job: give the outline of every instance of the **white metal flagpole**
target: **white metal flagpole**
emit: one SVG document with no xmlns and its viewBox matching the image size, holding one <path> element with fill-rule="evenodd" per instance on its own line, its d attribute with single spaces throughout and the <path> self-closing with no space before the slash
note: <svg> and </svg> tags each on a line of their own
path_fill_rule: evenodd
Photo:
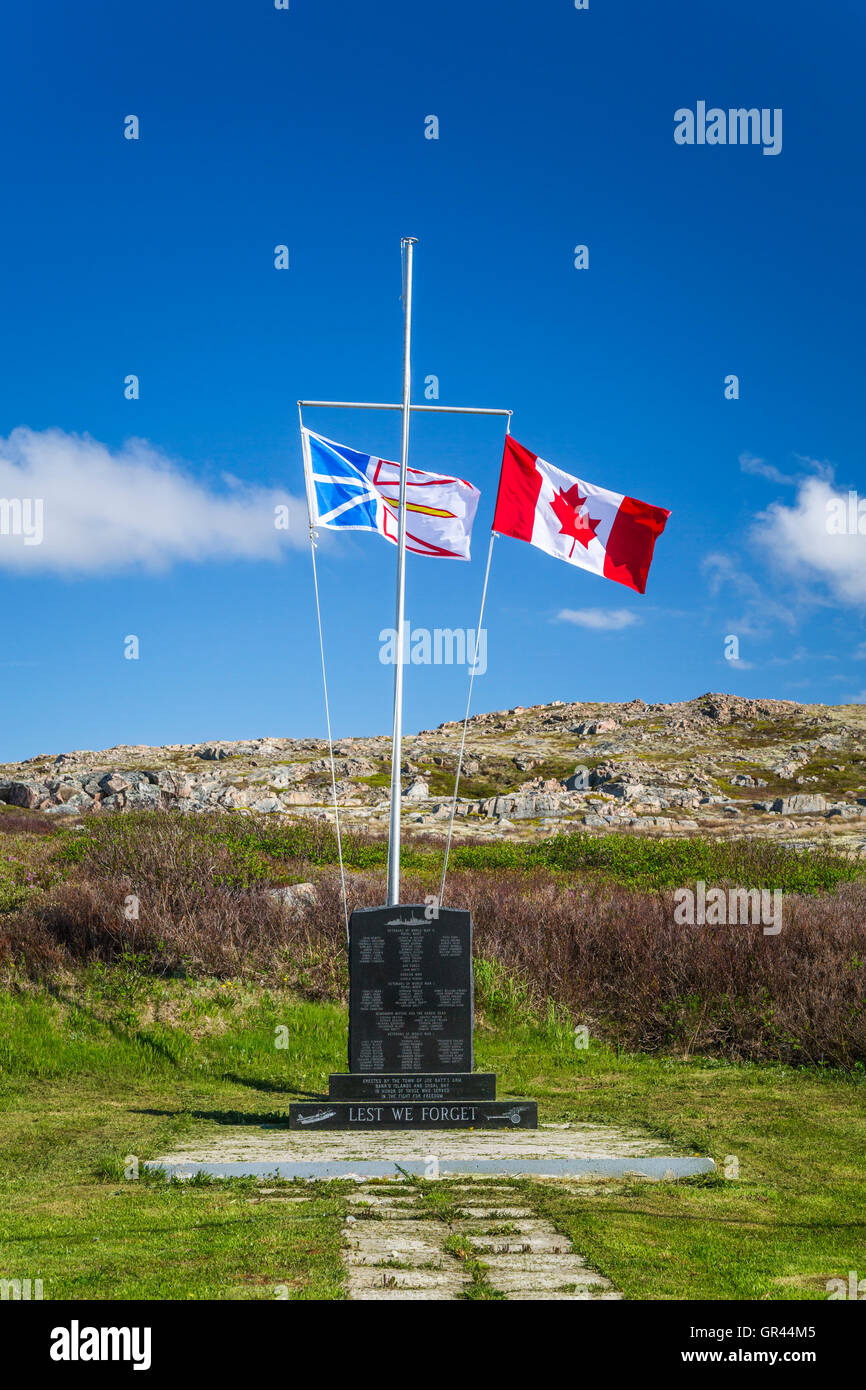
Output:
<svg viewBox="0 0 866 1390">
<path fill-rule="evenodd" d="M 406 510 L 406 493 L 409 443 L 411 379 L 411 330 L 413 263 L 413 253 L 417 238 L 404 238 L 401 244 L 405 255 L 403 294 L 404 322 L 403 361 L 402 425 L 398 519 L 396 615 L 396 659 L 394 685 L 394 707 L 392 749 L 391 792 L 387 888 L 387 906 L 398 905 L 400 898 L 400 882 L 402 723 L 404 644 Z"/>
</svg>

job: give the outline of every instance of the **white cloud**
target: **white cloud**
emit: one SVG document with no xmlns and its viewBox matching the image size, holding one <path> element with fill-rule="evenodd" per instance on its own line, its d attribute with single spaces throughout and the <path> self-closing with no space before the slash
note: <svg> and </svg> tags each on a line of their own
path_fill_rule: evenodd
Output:
<svg viewBox="0 0 866 1390">
<path fill-rule="evenodd" d="M 781 666 L 805 662 L 812 665 L 818 662 L 838 662 L 838 655 L 834 653 L 820 652 L 808 647 L 800 645 L 787 656 L 772 656 L 767 663 L 772 666 Z"/>
<path fill-rule="evenodd" d="M 835 534 L 827 527 L 832 505 L 846 507 L 848 495 L 832 486 L 825 478 L 811 477 L 800 484 L 796 500 L 792 505 L 775 503 L 759 516 L 753 531 L 753 538 L 763 553 L 775 561 L 779 568 L 801 578 L 817 576 L 825 582 L 835 597 L 845 603 L 859 605 L 866 603 L 866 536 L 855 534 Z"/>
<path fill-rule="evenodd" d="M 602 631 L 618 631 L 632 626 L 640 622 L 640 618 L 629 609 L 606 610 L 595 608 L 577 610 L 563 609 L 557 614 L 556 621 L 568 622 L 586 628 Z"/>
<path fill-rule="evenodd" d="M 738 456 L 742 472 L 755 476 L 762 477 L 774 483 L 789 486 L 797 485 L 803 481 L 804 475 L 802 471 L 795 474 L 786 474 L 763 458 L 745 451 Z M 834 470 L 830 462 L 815 460 L 803 455 L 795 455 L 797 462 L 803 465 L 811 474 L 816 475 L 831 483 L 834 481 Z"/>
<path fill-rule="evenodd" d="M 752 592 L 757 588 L 756 582 L 744 569 L 739 558 L 727 553 L 717 551 L 706 553 L 701 562 L 701 567 L 706 576 L 711 595 L 715 597 L 720 593 L 725 585 L 732 585 L 739 593 L 746 589 Z"/>
<path fill-rule="evenodd" d="M 764 638 L 775 622 L 793 628 L 797 621 L 797 610 L 792 604 L 772 599 L 752 575 L 750 563 L 740 552 L 727 552 L 710 552 L 703 559 L 701 567 L 706 577 L 711 596 L 717 598 L 728 588 L 738 599 L 737 610 L 729 612 L 724 620 L 725 631 L 743 637 Z"/>
<path fill-rule="evenodd" d="M 22 426 L 0 441 L 0 566 L 20 572 L 54 571 L 93 574 L 133 567 L 162 571 L 177 562 L 199 562 L 238 559 L 277 560 L 286 544 L 301 545 L 307 534 L 305 502 L 283 491 L 247 486 L 226 478 L 220 491 L 204 483 L 144 440 L 131 440 L 115 451 L 87 436 L 70 435 L 56 428 L 38 432 Z M 275 529 L 275 506 L 288 504 L 288 529 Z M 41 502 L 43 538 L 34 544 L 39 512 L 33 504 Z M 2 508 L 3 500 L 30 503 L 30 509 Z"/>
<path fill-rule="evenodd" d="M 787 485 L 796 484 L 797 478 L 784 474 L 772 464 L 767 463 L 764 459 L 755 456 L 746 451 L 738 457 L 742 472 L 755 476 L 759 476 L 776 483 Z"/>
<path fill-rule="evenodd" d="M 835 469 L 833 464 L 826 460 L 818 460 L 802 455 L 795 455 L 798 461 L 803 464 L 815 474 L 824 480 L 831 483 L 835 480 Z"/>
</svg>

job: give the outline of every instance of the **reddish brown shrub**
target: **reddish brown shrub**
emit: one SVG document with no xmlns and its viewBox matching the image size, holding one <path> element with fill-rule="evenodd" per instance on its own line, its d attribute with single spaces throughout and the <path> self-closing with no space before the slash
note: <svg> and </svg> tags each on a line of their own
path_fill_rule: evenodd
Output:
<svg viewBox="0 0 866 1390">
<path fill-rule="evenodd" d="M 477 954 L 521 982 L 533 1003 L 543 1012 L 550 1000 L 596 1035 L 626 1049 L 710 1054 L 730 1058 L 854 1066 L 866 1059 L 866 884 L 844 884 L 831 893 L 785 897 L 782 933 L 765 937 L 760 926 L 696 927 L 675 924 L 673 892 L 646 893 L 585 880 L 576 889 L 551 882 L 549 875 L 465 870 L 452 876 L 447 902 L 472 910 Z M 170 854 L 157 842 L 142 854 L 133 888 L 126 864 L 115 864 L 115 876 L 63 884 L 19 912 L 0 918 L 0 960 L 13 960 L 36 975 L 87 960 L 110 961 L 129 951 L 151 972 L 240 976 L 286 982 L 315 998 L 346 998 L 345 930 L 338 875 L 327 869 L 317 880 L 317 901 L 286 909 L 265 885 L 235 886 L 225 883 L 222 851 L 215 846 L 212 862 L 199 851 L 193 869 L 176 844 Z M 350 909 L 382 902 L 382 875 L 349 875 Z M 404 900 L 423 902 L 431 886 L 424 878 L 404 878 Z M 127 920 L 123 905 L 133 891 L 139 896 L 139 919 Z"/>
</svg>

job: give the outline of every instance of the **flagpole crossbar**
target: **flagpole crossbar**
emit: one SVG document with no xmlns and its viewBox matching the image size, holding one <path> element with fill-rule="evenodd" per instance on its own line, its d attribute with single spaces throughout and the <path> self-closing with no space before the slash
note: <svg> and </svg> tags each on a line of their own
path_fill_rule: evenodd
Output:
<svg viewBox="0 0 866 1390">
<path fill-rule="evenodd" d="M 426 412 L 486 415 L 512 417 L 513 410 L 433 405 L 411 404 L 408 409 L 412 412 Z M 300 400 L 298 404 L 300 408 L 317 407 L 384 410 L 403 411 L 403 404 L 360 402 Z"/>
</svg>

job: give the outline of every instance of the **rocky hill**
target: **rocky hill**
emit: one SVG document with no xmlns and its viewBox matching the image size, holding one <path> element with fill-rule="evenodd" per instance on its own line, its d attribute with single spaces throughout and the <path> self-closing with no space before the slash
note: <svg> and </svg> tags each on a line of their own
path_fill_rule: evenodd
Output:
<svg viewBox="0 0 866 1390">
<path fill-rule="evenodd" d="M 620 829 L 653 834 L 763 835 L 804 842 L 826 841 L 859 848 L 866 842 L 866 707 L 813 705 L 710 693 L 687 702 L 649 705 L 638 699 L 622 704 L 555 703 L 475 715 L 468 727 L 458 810 L 460 835 L 524 836 L 571 828 Z M 0 803 L 66 817 L 94 810 L 170 807 L 193 812 L 218 809 L 332 817 L 329 751 L 323 740 L 274 738 L 159 747 L 130 746 L 38 756 L 21 763 L 0 765 Z M 462 725 L 453 720 L 404 740 L 404 813 L 408 825 L 434 831 L 448 821 Z M 346 822 L 387 829 L 390 739 L 383 737 L 341 739 L 335 746 L 338 799 Z"/>
</svg>

